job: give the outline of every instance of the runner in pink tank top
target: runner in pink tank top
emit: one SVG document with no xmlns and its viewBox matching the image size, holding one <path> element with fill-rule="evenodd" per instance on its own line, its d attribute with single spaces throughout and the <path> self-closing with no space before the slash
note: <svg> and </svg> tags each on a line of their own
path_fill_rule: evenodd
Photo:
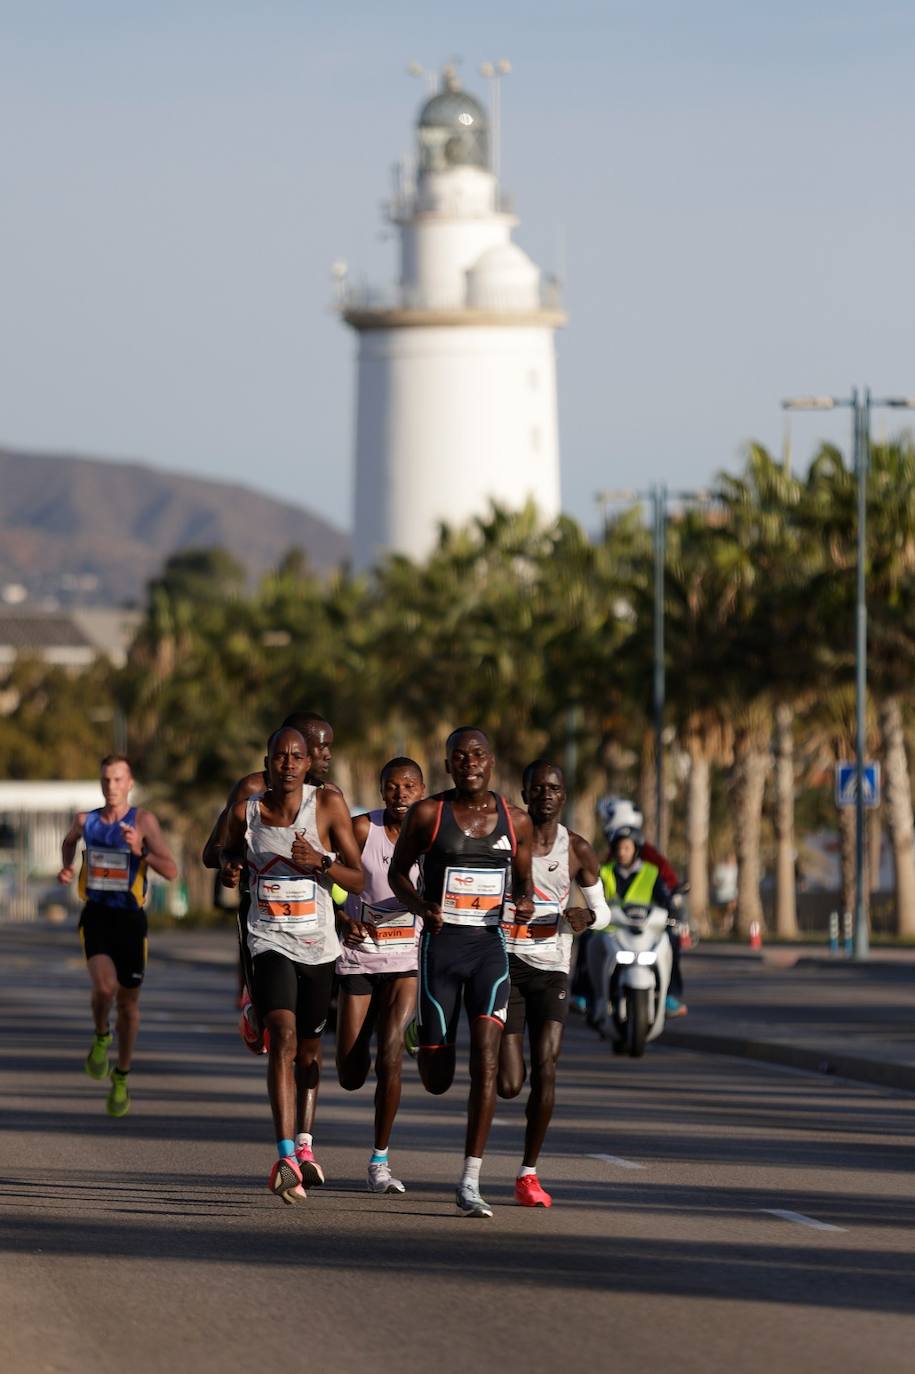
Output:
<svg viewBox="0 0 915 1374">
<path fill-rule="evenodd" d="M 388 1158 L 388 1143 L 401 1096 L 401 1068 L 405 1029 L 415 1012 L 418 945 L 421 923 L 393 894 L 388 883 L 388 868 L 403 821 L 411 805 L 424 796 L 423 774 L 417 762 L 400 756 L 386 763 L 380 774 L 380 786 L 385 808 L 354 818 L 354 830 L 362 855 L 366 883 L 360 897 L 351 896 L 344 907 L 342 949 L 337 961 L 339 992 L 337 1027 L 337 1067 L 340 1084 L 350 1092 L 364 1086 L 370 1067 L 372 1035 L 377 1034 L 374 1150 L 368 1166 L 368 1189 L 380 1193 L 404 1193 L 404 1185 L 392 1175 Z"/>
</svg>

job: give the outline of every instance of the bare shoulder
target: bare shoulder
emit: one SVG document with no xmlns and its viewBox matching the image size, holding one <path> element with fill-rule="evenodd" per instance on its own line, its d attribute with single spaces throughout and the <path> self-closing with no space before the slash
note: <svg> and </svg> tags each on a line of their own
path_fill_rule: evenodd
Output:
<svg viewBox="0 0 915 1374">
<path fill-rule="evenodd" d="M 522 834 L 528 837 L 532 837 L 533 831 L 531 819 L 526 811 L 511 803 L 507 803 L 508 811 L 514 827 L 517 834 Z"/>
<path fill-rule="evenodd" d="M 364 848 L 368 838 L 371 827 L 371 821 L 368 813 L 363 813 L 353 818 L 353 830 L 360 848 Z"/>
<path fill-rule="evenodd" d="M 233 806 L 240 801 L 245 801 L 255 796 L 263 794 L 266 789 L 266 781 L 263 771 L 247 774 L 235 783 L 229 794 L 229 805 Z"/>
<path fill-rule="evenodd" d="M 320 790 L 330 794 L 336 794 L 342 797 L 344 795 L 342 789 L 336 784 L 330 781 L 324 780 L 321 785 Z"/>
</svg>

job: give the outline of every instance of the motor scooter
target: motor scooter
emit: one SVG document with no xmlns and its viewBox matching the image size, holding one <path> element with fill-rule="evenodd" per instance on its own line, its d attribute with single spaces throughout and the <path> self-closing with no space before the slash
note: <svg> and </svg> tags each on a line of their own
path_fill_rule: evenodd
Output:
<svg viewBox="0 0 915 1374">
<path fill-rule="evenodd" d="M 625 904 L 612 906 L 614 920 L 608 931 L 611 944 L 609 987 L 609 1003 L 616 1036 L 614 1051 L 641 1058 L 648 1042 L 657 1038 L 664 1030 L 665 1004 L 672 970 L 672 953 L 668 930 L 671 918 L 666 909 L 656 906 Z"/>
</svg>

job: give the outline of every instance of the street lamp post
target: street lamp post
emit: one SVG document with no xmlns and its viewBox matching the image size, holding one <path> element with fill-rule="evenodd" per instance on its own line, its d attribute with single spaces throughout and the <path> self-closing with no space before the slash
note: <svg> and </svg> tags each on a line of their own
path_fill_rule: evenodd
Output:
<svg viewBox="0 0 915 1374">
<path fill-rule="evenodd" d="M 703 490 L 669 490 L 665 483 L 656 483 L 647 489 L 610 490 L 598 493 L 597 499 L 605 509 L 609 505 L 649 502 L 652 514 L 653 577 L 654 610 L 653 621 L 653 711 L 655 746 L 655 789 L 657 841 L 660 846 L 663 831 L 664 801 L 663 774 L 663 737 L 666 700 L 665 595 L 666 544 L 669 499 L 682 503 L 701 503 L 709 501 L 709 493 Z"/>
<path fill-rule="evenodd" d="M 857 487 L 855 654 L 856 739 L 855 744 L 855 898 L 854 953 L 857 959 L 865 960 L 869 953 L 869 935 L 865 886 L 865 777 L 867 666 L 866 543 L 867 481 L 870 464 L 870 415 L 873 408 L 915 409 L 915 398 L 890 397 L 873 400 L 869 388 L 865 387 L 861 393 L 854 387 L 849 397 L 809 396 L 785 399 L 782 403 L 783 410 L 829 410 L 846 406 L 852 410 L 852 455 Z"/>
</svg>

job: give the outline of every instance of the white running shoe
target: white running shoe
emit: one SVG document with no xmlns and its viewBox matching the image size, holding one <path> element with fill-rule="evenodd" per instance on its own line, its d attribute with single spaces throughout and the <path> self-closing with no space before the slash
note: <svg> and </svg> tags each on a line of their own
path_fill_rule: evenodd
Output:
<svg viewBox="0 0 915 1374">
<path fill-rule="evenodd" d="M 402 1194 L 406 1192 L 404 1184 L 393 1176 L 387 1160 L 368 1164 L 367 1188 L 370 1192 L 385 1194 Z"/>
<path fill-rule="evenodd" d="M 494 1215 L 492 1209 L 485 1201 L 480 1194 L 477 1183 L 463 1182 L 458 1185 L 456 1193 L 456 1205 L 459 1212 L 465 1216 L 472 1217 L 490 1218 Z"/>
</svg>

